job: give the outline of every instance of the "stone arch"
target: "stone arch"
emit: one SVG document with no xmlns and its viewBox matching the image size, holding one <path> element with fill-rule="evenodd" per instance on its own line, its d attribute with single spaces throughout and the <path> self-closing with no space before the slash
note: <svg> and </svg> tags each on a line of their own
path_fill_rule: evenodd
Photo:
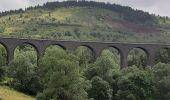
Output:
<svg viewBox="0 0 170 100">
<path fill-rule="evenodd" d="M 108 46 L 103 49 L 111 48 L 113 48 L 116 49 L 120 54 L 121 52 L 121 51 L 118 47 L 114 46 Z"/>
<path fill-rule="evenodd" d="M 78 45 L 77 48 L 81 47 L 82 46 L 87 48 L 91 50 L 94 55 L 95 59 L 97 56 L 97 54 L 95 49 L 89 45 Z"/>
<path fill-rule="evenodd" d="M 78 45 L 77 48 L 81 46 L 83 46 L 89 48 L 94 54 L 95 52 L 94 48 L 90 47 L 92 46 L 86 45 Z"/>
<path fill-rule="evenodd" d="M 76 47 L 75 54 L 80 57 L 80 62 L 82 60 L 82 58 L 81 58 L 82 56 L 85 56 L 87 59 L 83 59 L 86 60 L 88 63 L 91 63 L 94 62 L 96 59 L 97 58 L 96 51 L 91 46 L 88 46 L 88 45 L 79 45 Z M 89 53 L 87 55 L 85 53 L 82 52 L 86 52 L 86 53 Z M 78 54 L 78 51 L 80 55 L 77 55 Z M 80 52 L 79 50 L 81 50 Z M 81 54 L 80 54 L 81 53 Z M 80 63 L 81 63 L 81 62 Z"/>
<path fill-rule="evenodd" d="M 6 52 L 9 52 L 8 46 L 4 43 L 2 42 L 0 42 L 0 46 L 1 44 L 6 50 Z"/>
<path fill-rule="evenodd" d="M 60 48 L 66 51 L 66 49 L 63 45 L 57 44 L 50 44 L 46 46 L 44 52 L 45 53 L 48 48 L 55 47 Z"/>
<path fill-rule="evenodd" d="M 53 44 L 47 44 L 49 45 L 45 46 L 45 52 L 47 48 L 51 46 L 56 46 L 60 47 L 64 50 L 66 50 L 66 47 L 60 44 L 56 43 L 51 43 Z"/>
<path fill-rule="evenodd" d="M 130 49 L 129 48 L 127 60 L 128 62 L 128 66 L 131 66 L 136 65 L 138 67 L 146 67 L 148 64 L 149 56 L 149 52 L 147 51 L 148 50 L 142 47 L 135 47 Z"/>
<path fill-rule="evenodd" d="M 108 46 L 103 49 L 102 50 L 101 54 L 102 53 L 104 52 L 102 51 L 109 49 L 113 49 L 108 51 L 111 51 L 112 53 L 116 53 L 116 56 L 118 56 L 117 60 L 118 58 L 118 63 L 120 66 L 121 62 L 121 58 L 122 52 L 118 47 L 114 46 Z M 115 51 L 112 51 L 113 50 Z"/>
<path fill-rule="evenodd" d="M 36 58 L 36 63 L 38 66 L 39 53 L 39 49 L 35 44 L 28 42 L 24 42 L 17 44 L 15 47 L 13 53 L 14 51 L 13 56 L 14 54 L 14 60 L 15 58 L 15 53 L 18 48 L 22 46 L 24 47 L 19 49 L 22 49 L 20 50 L 27 48 L 24 46 L 28 46 L 32 48 L 33 50 L 34 52 L 35 50 Z M 20 51 L 19 50 L 19 52 L 20 52 Z"/>
<path fill-rule="evenodd" d="M 66 47 L 65 47 L 62 45 L 55 43 L 51 44 L 47 44 L 49 45 L 45 46 L 43 53 L 44 56 L 46 52 L 49 48 L 55 47 L 63 49 L 65 51 L 66 51 Z"/>
<path fill-rule="evenodd" d="M 40 60 L 40 64 L 44 60 L 44 57 L 50 56 L 50 57 L 52 56 L 52 57 L 60 57 L 61 55 L 59 54 L 64 53 L 64 54 L 67 54 L 66 50 L 62 46 L 56 44 L 50 44 L 50 45 L 46 46 L 45 50 L 44 51 L 43 55 L 42 55 L 42 59 Z M 54 55 L 53 53 L 55 53 Z M 52 52 L 52 53 L 51 52 Z M 52 54 L 52 55 L 51 55 Z"/>
<path fill-rule="evenodd" d="M 37 54 L 37 57 L 39 56 L 38 53 L 39 55 L 40 51 L 38 47 L 34 44 L 29 42 L 24 42 L 17 44 L 15 48 L 14 47 L 14 52 L 16 48 L 23 45 L 31 45 L 29 46 L 33 47 Z"/>
</svg>

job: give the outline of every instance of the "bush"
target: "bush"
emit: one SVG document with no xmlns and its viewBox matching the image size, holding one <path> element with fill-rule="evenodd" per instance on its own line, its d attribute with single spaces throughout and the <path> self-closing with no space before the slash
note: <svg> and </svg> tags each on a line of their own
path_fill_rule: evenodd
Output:
<svg viewBox="0 0 170 100">
<path fill-rule="evenodd" d="M 4 80 L 6 73 L 6 67 L 2 66 L 0 66 L 0 81 Z"/>
</svg>

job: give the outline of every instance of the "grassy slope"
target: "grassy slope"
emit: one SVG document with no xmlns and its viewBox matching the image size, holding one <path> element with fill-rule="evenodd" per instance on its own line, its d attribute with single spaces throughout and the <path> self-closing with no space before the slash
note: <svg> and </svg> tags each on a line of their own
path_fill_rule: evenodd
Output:
<svg viewBox="0 0 170 100">
<path fill-rule="evenodd" d="M 3 100 L 35 100 L 35 98 L 31 97 L 19 92 L 13 90 L 7 87 L 1 86 L 0 87 L 0 98 Z"/>
<path fill-rule="evenodd" d="M 164 22 L 158 18 L 157 19 L 162 27 L 153 27 L 151 28 L 144 25 L 143 26 L 134 24 L 123 20 L 120 14 L 113 12 L 109 10 L 98 8 L 87 8 L 73 7 L 71 8 L 59 8 L 51 11 L 39 9 L 35 10 L 28 11 L 22 14 L 16 14 L 0 18 L 0 35 L 3 36 L 17 37 L 34 38 L 47 38 L 54 39 L 77 40 L 87 40 L 100 41 L 133 42 L 163 42 L 170 43 L 170 39 L 169 41 L 170 35 L 170 21 L 168 20 Z M 78 30 L 78 33 L 81 33 L 80 37 L 75 34 L 75 30 Z M 66 31 L 71 33 L 71 35 L 65 35 Z M 94 34 L 99 34 L 99 36 L 94 38 Z M 50 13 L 51 16 L 49 16 L 49 11 Z M 61 33 L 60 37 L 59 33 Z"/>
</svg>

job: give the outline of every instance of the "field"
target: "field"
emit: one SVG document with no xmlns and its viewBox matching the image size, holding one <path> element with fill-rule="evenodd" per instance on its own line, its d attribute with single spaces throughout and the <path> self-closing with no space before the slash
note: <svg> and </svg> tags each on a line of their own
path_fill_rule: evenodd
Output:
<svg viewBox="0 0 170 100">
<path fill-rule="evenodd" d="M 21 93 L 9 88 L 9 87 L 0 86 L 0 100 L 35 100 L 35 98 L 28 96 L 22 93 Z"/>
</svg>

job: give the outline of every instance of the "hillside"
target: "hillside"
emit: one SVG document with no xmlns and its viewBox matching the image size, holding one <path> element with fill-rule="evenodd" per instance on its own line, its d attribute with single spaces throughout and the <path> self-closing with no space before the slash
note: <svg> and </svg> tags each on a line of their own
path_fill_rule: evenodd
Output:
<svg viewBox="0 0 170 100">
<path fill-rule="evenodd" d="M 153 15 L 149 15 L 148 13 L 138 10 L 134 10 L 129 7 L 125 7 L 113 4 L 109 4 L 83 1 L 84 2 L 77 2 L 73 1 L 69 2 L 58 2 L 48 3 L 41 6 L 27 8 L 25 11 L 21 10 L 5 12 L 0 14 L 0 37 L 11 37 L 28 38 L 51 39 L 64 40 L 95 41 L 102 41 L 125 42 L 155 42 L 170 43 L 170 19 L 167 17 L 162 17 Z"/>
<path fill-rule="evenodd" d="M 0 100 L 35 100 L 35 99 L 29 96 L 25 95 L 24 94 L 11 89 L 7 87 L 0 86 Z"/>
</svg>

